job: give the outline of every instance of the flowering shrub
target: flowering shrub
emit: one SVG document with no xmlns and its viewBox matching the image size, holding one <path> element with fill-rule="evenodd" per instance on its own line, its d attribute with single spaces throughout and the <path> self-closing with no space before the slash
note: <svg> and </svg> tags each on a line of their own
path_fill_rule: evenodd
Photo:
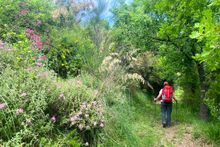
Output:
<svg viewBox="0 0 220 147">
<path fill-rule="evenodd" d="M 14 67 L 9 63 L 5 63 L 13 58 L 17 55 L 13 49 L 7 57 L 5 48 L 4 50 L 0 50 L 0 54 L 4 56 L 4 58 L 0 58 L 2 62 L 7 65 L 1 70 L 0 79 L 0 87 L 1 91 L 0 96 L 0 144 L 8 146 L 17 146 L 23 143 L 34 145 L 38 145 L 42 143 L 42 138 L 47 137 L 55 137 L 61 132 L 65 133 L 76 129 L 80 135 L 85 144 L 92 144 L 97 133 L 100 129 L 104 127 L 104 123 L 103 108 L 100 102 L 96 101 L 99 95 L 99 91 L 90 86 L 94 83 L 90 82 L 85 85 L 81 77 L 77 77 L 68 81 L 58 80 L 55 73 L 33 64 L 28 66 L 24 65 L 22 66 L 18 65 Z M 18 64 L 18 60 L 12 60 L 14 65 Z M 73 118 L 76 117 L 75 124 Z M 65 143 L 64 139 L 61 144 Z M 81 112 L 83 113 L 77 116 Z"/>
<path fill-rule="evenodd" d="M 97 130 L 98 130 L 104 127 L 104 120 L 103 109 L 100 104 L 99 106 L 97 103 L 97 101 L 94 101 L 90 102 L 85 102 L 81 103 L 80 108 L 79 110 L 72 113 L 71 112 L 69 120 L 71 126 L 74 126 L 82 133 L 80 134 L 87 137 L 83 139 L 87 141 L 87 142 L 91 142 L 91 137 L 95 137 L 94 136 L 95 135 L 94 131 Z M 91 135 L 92 136 L 87 135 L 90 133 L 93 133 L 93 136 Z"/>
<path fill-rule="evenodd" d="M 35 29 L 39 32 L 40 32 L 44 33 L 48 26 L 46 22 L 52 20 L 52 16 L 50 12 L 52 10 L 52 6 L 49 1 L 33 0 L 14 0 L 10 1 L 0 1 L 0 5 L 4 8 L 0 12 L 1 19 L 0 20 L 0 24 L 5 24 L 0 26 L 0 34 L 1 38 L 3 36 L 4 41 L 8 42 L 13 43 L 17 42 L 17 38 L 15 34 L 21 34 L 27 27 Z"/>
</svg>

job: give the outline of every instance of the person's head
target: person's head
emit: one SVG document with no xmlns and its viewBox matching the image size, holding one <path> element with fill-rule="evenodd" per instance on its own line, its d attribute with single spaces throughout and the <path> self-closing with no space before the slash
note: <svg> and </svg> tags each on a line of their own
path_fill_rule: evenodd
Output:
<svg viewBox="0 0 220 147">
<path fill-rule="evenodd" d="M 163 84 L 164 86 L 169 85 L 169 84 L 166 80 Z"/>
</svg>

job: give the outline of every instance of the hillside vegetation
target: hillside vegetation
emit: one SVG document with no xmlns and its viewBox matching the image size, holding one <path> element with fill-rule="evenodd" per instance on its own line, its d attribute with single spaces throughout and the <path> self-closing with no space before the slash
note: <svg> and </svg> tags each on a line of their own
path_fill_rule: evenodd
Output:
<svg viewBox="0 0 220 147">
<path fill-rule="evenodd" d="M 144 146 L 219 146 L 220 130 L 220 89 L 219 84 L 220 54 L 219 50 L 220 46 L 220 0 L 209 1 L 203 0 L 139 0 L 128 2 L 112 2 L 105 0 L 78 1 L 72 0 L 0 0 L 0 142 L 0 146 L 123 146 Z M 164 81 L 168 81 L 175 91 L 178 102 L 173 104 L 171 128 L 163 128 L 161 124 L 161 117 L 160 102 L 156 103 L 152 100 L 158 95 Z M 110 7 L 113 17 L 107 21 L 104 16 Z"/>
</svg>

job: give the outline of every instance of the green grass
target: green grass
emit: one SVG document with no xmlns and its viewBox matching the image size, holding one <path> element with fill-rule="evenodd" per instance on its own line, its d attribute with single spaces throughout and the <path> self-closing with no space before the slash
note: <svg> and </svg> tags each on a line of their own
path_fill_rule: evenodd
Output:
<svg viewBox="0 0 220 147">
<path fill-rule="evenodd" d="M 155 105 L 152 101 L 152 97 L 138 90 L 132 97 L 127 96 L 127 100 L 122 103 L 117 103 L 112 106 L 108 108 L 107 112 L 109 112 L 108 121 L 106 125 L 104 136 L 104 146 L 117 146 L 122 147 L 126 146 L 131 147 L 136 146 L 140 147 L 151 146 L 158 146 L 158 142 L 163 139 L 165 131 L 161 126 L 161 119 L 160 104 Z M 181 141 L 183 136 L 187 133 L 191 133 L 194 140 L 201 138 L 208 143 L 219 145 L 218 139 L 220 136 L 220 127 L 217 123 L 209 122 L 204 122 L 198 118 L 197 114 L 191 112 L 188 106 L 179 103 L 173 105 L 172 122 L 173 124 L 178 126 L 176 131 L 175 137 L 171 140 L 165 140 L 164 145 L 159 145 L 160 146 L 173 146 L 172 141 Z M 190 126 L 192 128 L 192 132 L 186 132 L 185 130 L 186 126 Z"/>
<path fill-rule="evenodd" d="M 136 93 L 137 95 L 129 100 L 129 99 L 122 104 L 116 104 L 108 109 L 108 112 L 110 112 L 108 120 L 110 120 L 111 121 L 106 124 L 105 134 L 107 138 L 105 141 L 105 146 L 136 146 L 143 147 L 147 145 L 150 146 L 154 146 L 155 143 L 158 137 L 158 134 L 154 127 L 155 123 L 154 112 L 154 107 L 143 93 Z M 157 120 L 160 118 L 158 117 L 155 119 Z"/>
</svg>

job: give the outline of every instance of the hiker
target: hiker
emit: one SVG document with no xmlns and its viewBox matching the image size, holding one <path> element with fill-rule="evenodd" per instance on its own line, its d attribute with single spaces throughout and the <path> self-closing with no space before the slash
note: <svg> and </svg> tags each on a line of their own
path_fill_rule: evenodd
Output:
<svg viewBox="0 0 220 147">
<path fill-rule="evenodd" d="M 174 92 L 172 86 L 171 87 L 167 81 L 166 82 L 165 80 L 163 89 L 161 89 L 157 97 L 155 98 L 154 99 L 155 103 L 157 100 L 161 100 L 161 106 L 162 120 L 162 124 L 163 128 L 168 127 L 172 126 L 171 125 L 171 120 L 172 104 L 172 99 L 173 99 L 177 102 L 176 98 L 174 96 Z"/>
</svg>

